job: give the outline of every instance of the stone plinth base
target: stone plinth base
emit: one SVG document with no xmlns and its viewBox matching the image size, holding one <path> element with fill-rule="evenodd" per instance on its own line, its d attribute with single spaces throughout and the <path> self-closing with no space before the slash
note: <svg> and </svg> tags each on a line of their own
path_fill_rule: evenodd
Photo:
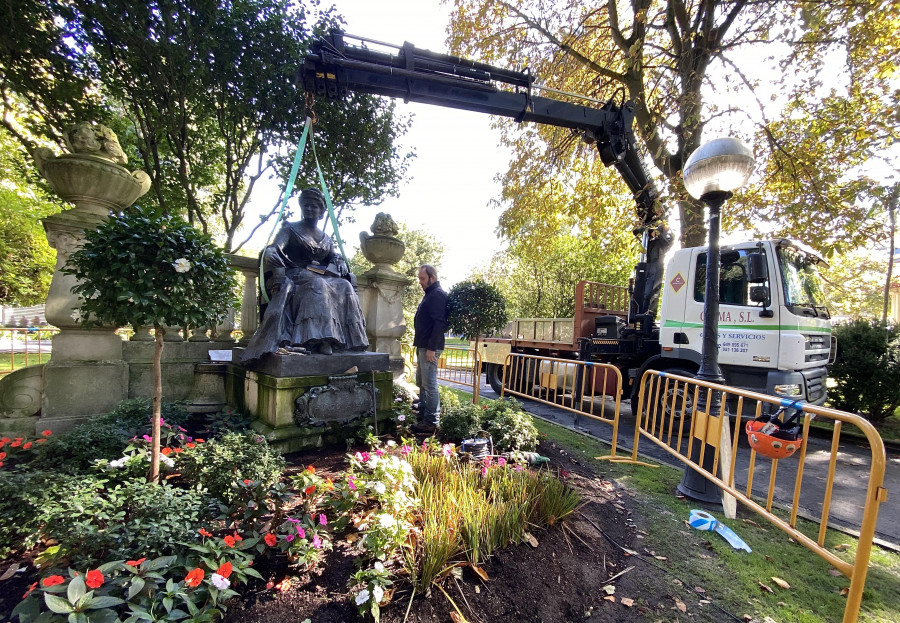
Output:
<svg viewBox="0 0 900 623">
<path fill-rule="evenodd" d="M 233 343 L 213 342 L 165 342 L 162 354 L 162 381 L 164 402 L 191 401 L 195 383 L 195 365 L 199 363 L 209 363 L 209 350 L 226 350 L 232 348 Z M 123 358 L 129 366 L 128 387 L 128 397 L 133 398 L 153 398 L 153 361 L 155 345 L 154 341 L 129 341 L 123 343 Z"/>
<path fill-rule="evenodd" d="M 44 382 L 41 415 L 36 426 L 40 430 L 48 429 L 56 433 L 64 432 L 86 421 L 93 415 L 107 413 L 128 397 L 128 365 L 123 361 L 108 362 L 100 361 L 57 361 L 52 359 L 44 365 Z"/>
<path fill-rule="evenodd" d="M 253 371 L 234 364 L 228 366 L 225 383 L 227 403 L 254 418 L 253 428 L 265 436 L 270 443 L 284 453 L 340 443 L 352 436 L 360 425 L 387 416 L 392 406 L 392 374 L 388 367 L 388 355 L 375 353 L 344 353 L 332 355 L 285 356 L 267 355 Z M 349 374 L 343 373 L 355 366 L 360 371 Z M 303 371 L 307 374 L 289 375 L 289 371 Z M 235 349 L 234 361 L 239 360 L 239 349 Z"/>
</svg>

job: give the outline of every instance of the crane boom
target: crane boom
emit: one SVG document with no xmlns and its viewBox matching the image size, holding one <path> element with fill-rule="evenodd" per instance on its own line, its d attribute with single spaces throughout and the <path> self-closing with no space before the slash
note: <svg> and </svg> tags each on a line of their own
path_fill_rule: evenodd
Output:
<svg viewBox="0 0 900 623">
<path fill-rule="evenodd" d="M 300 80 L 308 93 L 333 99 L 344 99 L 350 91 L 360 92 L 507 117 L 520 122 L 534 122 L 580 131 L 585 140 L 595 144 L 603 164 L 615 167 L 633 194 L 640 223 L 635 233 L 642 236 L 646 256 L 636 269 L 634 293 L 635 313 L 655 315 L 656 297 L 662 277 L 662 258 L 672 239 L 660 216 L 657 190 L 646 170 L 635 146 L 633 131 L 634 105 L 628 101 L 618 104 L 611 100 L 595 108 L 533 95 L 534 77 L 528 72 L 517 72 L 454 56 L 421 50 L 406 42 L 396 55 L 345 45 L 342 32 L 336 31 L 315 41 L 306 57 Z"/>
</svg>

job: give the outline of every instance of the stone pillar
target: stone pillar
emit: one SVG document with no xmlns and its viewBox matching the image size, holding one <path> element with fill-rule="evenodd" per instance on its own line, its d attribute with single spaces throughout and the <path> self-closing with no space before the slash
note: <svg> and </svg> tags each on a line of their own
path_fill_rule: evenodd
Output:
<svg viewBox="0 0 900 623">
<path fill-rule="evenodd" d="M 406 287 L 414 281 L 391 268 L 404 256 L 405 244 L 395 236 L 399 230 L 389 215 L 379 212 L 371 228 L 373 235 L 361 231 L 360 237 L 362 254 L 374 264 L 373 268 L 358 277 L 360 303 L 365 317 L 371 350 L 389 354 L 390 365 L 395 381 L 404 374 L 404 366 L 399 339 L 406 331 L 403 315 L 403 295 Z"/>
<path fill-rule="evenodd" d="M 76 206 L 43 220 L 49 244 L 57 250 L 57 261 L 46 303 L 46 320 L 61 330 L 53 339 L 53 357 L 44 367 L 41 417 L 36 430 L 49 429 L 59 433 L 95 414 L 107 412 L 128 396 L 128 367 L 123 359 L 122 339 L 114 333 L 116 327 L 100 327 L 86 331 L 78 324 L 81 299 L 70 291 L 76 279 L 60 272 L 72 253 L 83 243 L 85 231 L 95 228 L 108 217 L 111 210 L 121 210 L 131 205 L 150 188 L 150 178 L 142 170 L 130 173 L 122 166 L 126 161 L 113 132 L 103 126 L 81 123 L 67 131 L 66 140 L 71 153 L 57 156 L 47 149 L 38 150 L 35 157 L 38 168 L 57 193 Z"/>
</svg>

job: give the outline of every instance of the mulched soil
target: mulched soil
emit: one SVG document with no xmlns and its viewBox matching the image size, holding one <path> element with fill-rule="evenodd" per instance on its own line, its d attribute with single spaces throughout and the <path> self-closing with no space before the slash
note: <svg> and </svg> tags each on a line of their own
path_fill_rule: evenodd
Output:
<svg viewBox="0 0 900 623">
<path fill-rule="evenodd" d="M 485 581 L 465 567 L 461 579 L 447 577 L 440 588 L 414 598 L 407 617 L 411 593 L 409 586 L 398 580 L 391 602 L 381 608 L 383 623 L 449 623 L 455 613 L 451 598 L 468 622 L 567 623 L 693 621 L 722 621 L 728 619 L 710 607 L 705 595 L 681 584 L 654 560 L 642 526 L 654 518 L 642 516 L 633 492 L 589 470 L 563 448 L 543 441 L 537 452 L 551 459 L 551 467 L 582 493 L 583 506 L 565 521 L 548 529 L 533 531 L 539 545 L 521 544 L 500 551 L 482 565 L 489 579 Z M 225 623 L 280 623 L 284 622 L 341 623 L 361 621 L 346 582 L 356 569 L 357 545 L 337 537 L 323 564 L 311 572 L 300 574 L 289 568 L 283 556 L 258 560 L 256 569 L 266 578 L 242 588 L 242 597 L 229 602 Z M 9 613 L 36 577 L 29 557 L 0 562 L 0 621 L 9 621 Z M 321 476 L 337 476 L 345 466 L 345 450 L 339 447 L 286 456 L 293 472 L 313 463 Z M 291 587 L 283 591 L 271 587 L 290 577 Z M 28 571 L 5 573 L 16 565 Z M 602 589 L 609 585 L 616 587 L 612 596 Z"/>
</svg>

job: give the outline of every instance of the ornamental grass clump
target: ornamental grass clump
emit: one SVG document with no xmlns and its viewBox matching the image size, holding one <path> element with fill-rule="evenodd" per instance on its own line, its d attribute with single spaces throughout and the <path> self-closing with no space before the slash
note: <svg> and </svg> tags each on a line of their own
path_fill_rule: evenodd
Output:
<svg viewBox="0 0 900 623">
<path fill-rule="evenodd" d="M 115 214 L 91 231 L 86 231 L 83 246 L 71 255 L 63 272 L 79 280 L 71 291 L 81 296 L 81 306 L 72 312 L 73 319 L 85 328 L 101 327 L 114 328 L 130 324 L 134 327 L 153 327 L 155 336 L 153 371 L 154 388 L 153 401 L 152 460 L 148 479 L 156 483 L 159 476 L 159 421 L 161 417 L 161 362 L 166 326 L 205 328 L 223 318 L 234 299 L 235 282 L 224 254 L 211 239 L 177 217 L 154 214 L 137 206 Z"/>
</svg>

